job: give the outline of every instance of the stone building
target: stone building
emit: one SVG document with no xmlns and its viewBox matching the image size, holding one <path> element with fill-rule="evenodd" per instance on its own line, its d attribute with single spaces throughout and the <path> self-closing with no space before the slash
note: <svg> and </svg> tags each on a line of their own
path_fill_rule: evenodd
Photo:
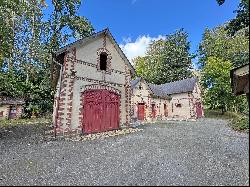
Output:
<svg viewBox="0 0 250 187">
<path fill-rule="evenodd" d="M 52 68 L 52 86 L 56 88 L 54 102 L 53 121 L 56 133 L 90 133 L 99 132 L 127 127 L 130 125 L 131 95 L 131 76 L 134 75 L 135 71 L 115 40 L 108 29 L 102 31 L 68 45 L 58 50 L 53 56 L 54 62 Z"/>
<path fill-rule="evenodd" d="M 204 116 L 203 106 L 201 99 L 201 90 L 197 78 L 190 78 L 160 85 L 151 84 L 139 77 L 131 81 L 132 91 L 132 107 L 133 105 L 132 114 L 132 120 L 150 121 L 158 119 L 158 120 L 173 119 L 179 119 L 183 120 L 190 119 L 196 119 Z"/>
<path fill-rule="evenodd" d="M 16 119 L 20 118 L 23 112 L 23 106 L 25 103 L 26 102 L 22 99 L 16 98 L 2 97 L 1 95 L 0 100 L 0 120 L 7 119 Z"/>
</svg>

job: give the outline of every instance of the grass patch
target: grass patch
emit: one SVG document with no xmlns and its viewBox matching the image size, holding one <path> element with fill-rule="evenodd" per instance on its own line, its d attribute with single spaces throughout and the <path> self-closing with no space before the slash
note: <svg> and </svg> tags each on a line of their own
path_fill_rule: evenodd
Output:
<svg viewBox="0 0 250 187">
<path fill-rule="evenodd" d="M 0 123 L 0 128 L 8 128 L 17 126 L 26 125 L 50 125 L 52 123 L 52 119 L 50 118 L 34 118 L 32 119 L 19 119 L 5 120 L 1 120 Z"/>
<path fill-rule="evenodd" d="M 227 119 L 225 120 L 230 119 L 228 120 L 239 117 L 242 115 L 232 112 L 225 112 L 223 115 L 220 110 L 205 110 L 204 113 L 205 117 L 210 118 L 223 119 Z"/>
<path fill-rule="evenodd" d="M 233 129 L 237 131 L 249 132 L 249 117 L 248 115 L 244 115 L 239 113 L 230 112 L 226 112 L 223 114 L 218 110 L 205 110 L 205 117 L 207 118 L 211 118 L 220 119 L 229 120 L 229 126 Z"/>
</svg>

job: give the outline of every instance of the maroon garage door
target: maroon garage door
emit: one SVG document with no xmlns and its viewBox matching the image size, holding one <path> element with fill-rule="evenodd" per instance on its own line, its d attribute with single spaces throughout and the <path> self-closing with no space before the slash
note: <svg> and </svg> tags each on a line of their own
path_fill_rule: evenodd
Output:
<svg viewBox="0 0 250 187">
<path fill-rule="evenodd" d="M 119 127 L 119 113 L 120 97 L 114 92 L 106 90 L 89 90 L 91 91 L 86 91 L 83 96 L 84 98 L 84 108 L 83 113 L 84 117 L 83 124 L 84 132 L 87 133 L 101 132 L 116 129 L 120 128 Z"/>
</svg>

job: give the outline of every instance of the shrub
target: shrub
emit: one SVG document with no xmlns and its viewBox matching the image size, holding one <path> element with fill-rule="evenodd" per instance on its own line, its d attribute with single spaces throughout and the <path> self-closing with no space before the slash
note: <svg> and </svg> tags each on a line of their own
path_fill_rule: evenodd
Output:
<svg viewBox="0 0 250 187">
<path fill-rule="evenodd" d="M 248 131 L 249 129 L 249 117 L 247 116 L 238 116 L 240 117 L 233 118 L 230 124 L 233 129 L 240 131 Z"/>
</svg>

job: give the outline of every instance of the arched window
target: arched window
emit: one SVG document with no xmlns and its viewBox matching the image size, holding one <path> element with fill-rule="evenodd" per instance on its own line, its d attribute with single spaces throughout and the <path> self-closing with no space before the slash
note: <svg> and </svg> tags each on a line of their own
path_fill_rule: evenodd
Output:
<svg viewBox="0 0 250 187">
<path fill-rule="evenodd" d="M 100 70 L 102 70 L 106 71 L 107 69 L 107 55 L 108 57 L 107 53 L 103 52 L 100 54 Z"/>
</svg>

